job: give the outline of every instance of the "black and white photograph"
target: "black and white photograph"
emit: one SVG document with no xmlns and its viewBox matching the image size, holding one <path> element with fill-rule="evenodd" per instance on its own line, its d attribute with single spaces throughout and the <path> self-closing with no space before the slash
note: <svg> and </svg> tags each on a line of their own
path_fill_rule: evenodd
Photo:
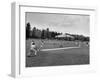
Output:
<svg viewBox="0 0 100 80">
<path fill-rule="evenodd" d="M 89 51 L 90 47 L 90 16 L 86 14 L 76 14 L 58 13 L 34 12 L 25 12 L 25 27 L 26 31 L 25 50 L 26 54 L 25 58 L 26 60 L 25 66 L 28 67 L 34 67 L 51 66 L 61 66 L 82 65 L 86 65 L 90 64 L 90 55 Z"/>
</svg>

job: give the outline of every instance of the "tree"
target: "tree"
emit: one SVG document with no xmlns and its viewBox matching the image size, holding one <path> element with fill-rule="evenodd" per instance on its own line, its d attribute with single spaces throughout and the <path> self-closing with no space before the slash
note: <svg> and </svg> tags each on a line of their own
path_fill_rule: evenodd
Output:
<svg viewBox="0 0 100 80">
<path fill-rule="evenodd" d="M 32 30 L 32 38 L 36 38 L 36 28 L 35 26 Z"/>
<path fill-rule="evenodd" d="M 46 33 L 46 38 L 50 39 L 48 38 L 50 38 L 49 29 L 48 27 L 46 31 L 47 35 Z"/>
<path fill-rule="evenodd" d="M 26 39 L 30 38 L 30 32 L 31 26 L 29 22 L 26 24 Z"/>
<path fill-rule="evenodd" d="M 46 37 L 45 34 L 45 30 L 42 30 L 41 37 L 43 39 L 47 38 Z"/>
</svg>

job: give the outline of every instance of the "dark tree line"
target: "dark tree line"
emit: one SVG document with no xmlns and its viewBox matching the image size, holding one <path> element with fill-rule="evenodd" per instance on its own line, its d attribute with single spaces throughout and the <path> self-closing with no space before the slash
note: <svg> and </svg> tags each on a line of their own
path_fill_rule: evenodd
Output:
<svg viewBox="0 0 100 80">
<path fill-rule="evenodd" d="M 50 31 L 49 28 L 41 30 L 36 28 L 37 27 L 33 27 L 33 29 L 31 29 L 31 27 L 30 23 L 27 23 L 26 26 L 26 39 L 32 38 L 45 39 L 57 39 L 62 40 L 73 41 L 77 40 L 82 41 L 90 41 L 89 37 L 86 37 L 82 35 L 72 34 L 66 33 L 66 35 L 74 36 L 72 37 L 74 38 L 69 37 L 59 38 L 55 38 L 55 36 L 60 35 L 63 33 L 59 33 L 55 31 Z"/>
<path fill-rule="evenodd" d="M 30 23 L 27 23 L 26 28 L 26 37 L 27 39 L 30 38 L 30 32 L 31 28 Z"/>
<path fill-rule="evenodd" d="M 26 39 L 30 38 L 34 38 L 45 39 L 54 39 L 55 37 L 56 36 L 60 34 L 61 34 L 63 33 L 59 33 L 55 31 L 49 31 L 49 28 L 41 30 L 36 28 L 37 27 L 33 27 L 32 31 L 31 28 L 31 27 L 30 23 L 27 23 L 26 26 Z"/>
<path fill-rule="evenodd" d="M 84 36 L 82 35 L 78 35 L 72 34 L 71 36 L 75 37 L 74 38 L 74 40 L 86 41 L 90 41 L 89 37 Z"/>
</svg>

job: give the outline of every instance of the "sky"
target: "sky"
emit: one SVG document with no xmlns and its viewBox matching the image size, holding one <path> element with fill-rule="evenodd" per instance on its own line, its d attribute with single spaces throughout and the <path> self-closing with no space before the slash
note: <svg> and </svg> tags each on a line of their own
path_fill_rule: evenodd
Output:
<svg viewBox="0 0 100 80">
<path fill-rule="evenodd" d="M 89 30 L 90 16 L 88 15 L 82 15 L 76 14 L 78 15 L 74 14 L 64 14 L 56 13 L 58 14 L 50 13 L 39 13 L 31 12 L 27 12 L 26 15 L 26 23 L 27 23 L 29 22 L 31 26 L 31 28 L 35 27 L 42 30 L 43 29 L 47 29 L 48 27 L 50 31 L 55 31 L 63 33 L 77 34 L 87 36 L 89 36 Z"/>
</svg>

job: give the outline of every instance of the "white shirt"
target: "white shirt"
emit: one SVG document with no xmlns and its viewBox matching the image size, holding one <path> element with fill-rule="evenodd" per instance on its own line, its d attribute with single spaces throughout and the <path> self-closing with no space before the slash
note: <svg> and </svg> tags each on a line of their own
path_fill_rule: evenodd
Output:
<svg viewBox="0 0 100 80">
<path fill-rule="evenodd" d="M 36 47 L 35 43 L 34 45 L 32 41 L 31 45 L 31 49 L 34 49 Z"/>
</svg>

